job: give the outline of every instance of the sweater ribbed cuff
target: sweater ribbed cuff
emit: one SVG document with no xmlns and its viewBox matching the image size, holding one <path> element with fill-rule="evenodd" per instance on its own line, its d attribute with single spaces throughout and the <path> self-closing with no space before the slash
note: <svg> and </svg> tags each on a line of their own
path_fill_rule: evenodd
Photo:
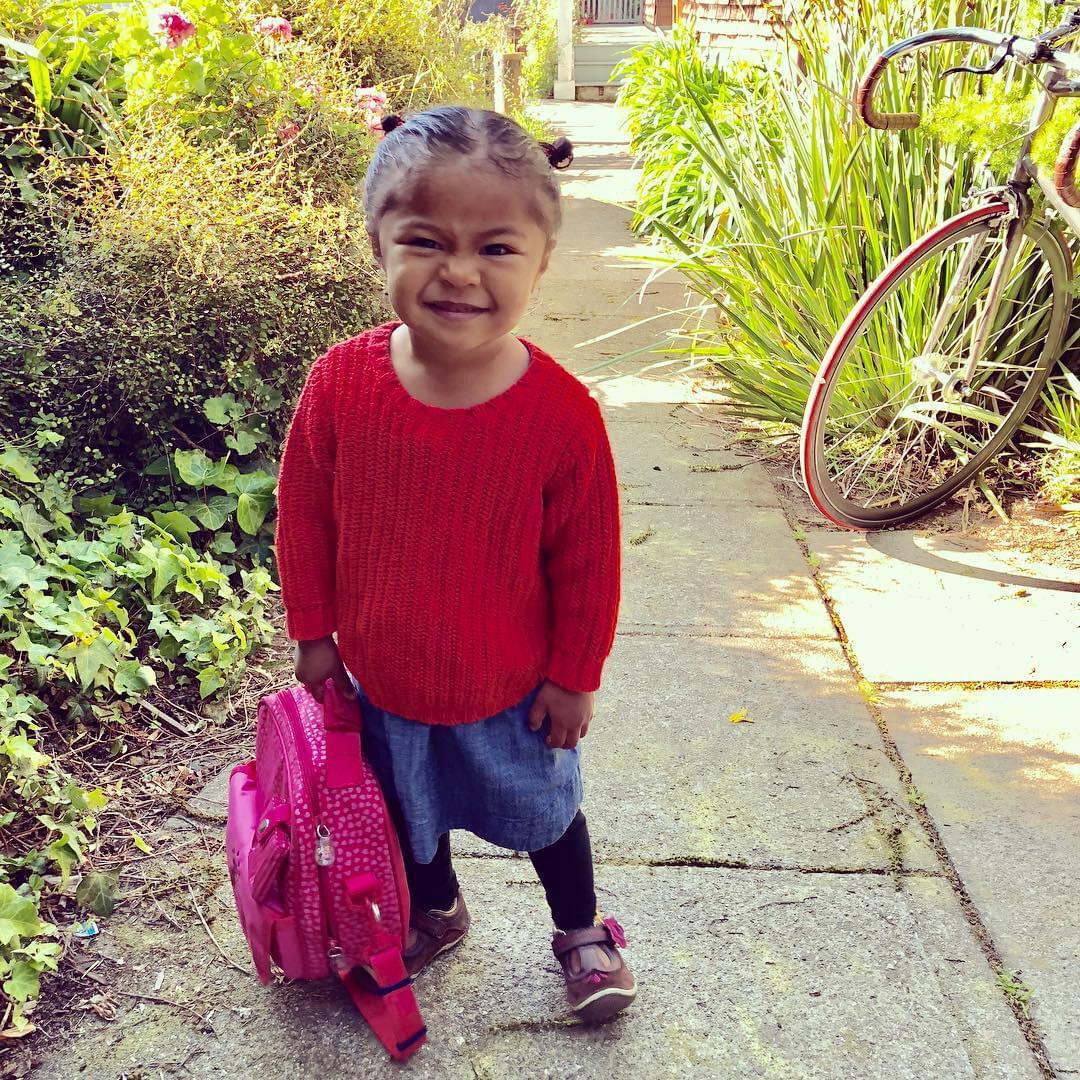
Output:
<svg viewBox="0 0 1080 1080">
<path fill-rule="evenodd" d="M 545 677 L 565 690 L 573 692 L 591 692 L 599 689 L 604 659 L 597 659 L 593 657 L 578 657 L 556 652 L 549 659 L 545 673 Z"/>
<path fill-rule="evenodd" d="M 336 607 L 333 603 L 300 609 L 286 608 L 286 623 L 288 636 L 295 641 L 313 640 L 331 635 L 337 629 Z"/>
</svg>

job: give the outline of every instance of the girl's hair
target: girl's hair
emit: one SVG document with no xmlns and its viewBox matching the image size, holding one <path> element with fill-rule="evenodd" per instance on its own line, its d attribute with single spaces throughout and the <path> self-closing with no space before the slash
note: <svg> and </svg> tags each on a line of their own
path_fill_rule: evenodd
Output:
<svg viewBox="0 0 1080 1080">
<path fill-rule="evenodd" d="M 411 115 L 405 120 L 391 114 L 383 119 L 384 136 L 367 171 L 364 196 L 367 230 L 376 234 L 381 216 L 396 202 L 395 198 L 407 181 L 434 160 L 458 155 L 476 157 L 514 178 L 531 181 L 540 195 L 538 210 L 550 235 L 554 236 L 561 223 L 560 191 L 552 170 L 566 168 L 573 161 L 573 149 L 569 140 L 561 137 L 550 143 L 537 142 L 514 121 L 496 112 L 457 106 L 442 106 Z"/>
</svg>

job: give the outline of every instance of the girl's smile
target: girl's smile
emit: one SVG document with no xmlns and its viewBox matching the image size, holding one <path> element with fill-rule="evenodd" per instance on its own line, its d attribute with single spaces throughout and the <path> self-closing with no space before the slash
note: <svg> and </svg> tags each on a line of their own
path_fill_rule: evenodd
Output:
<svg viewBox="0 0 1080 1080">
<path fill-rule="evenodd" d="M 534 287 L 547 266 L 551 243 L 529 184 L 506 174 L 475 156 L 431 165 L 392 199 L 380 219 L 377 235 L 373 236 L 375 252 L 385 272 L 391 305 L 408 329 L 411 349 L 417 361 L 439 367 L 482 364 L 507 351 L 509 336 L 527 308 Z"/>
</svg>

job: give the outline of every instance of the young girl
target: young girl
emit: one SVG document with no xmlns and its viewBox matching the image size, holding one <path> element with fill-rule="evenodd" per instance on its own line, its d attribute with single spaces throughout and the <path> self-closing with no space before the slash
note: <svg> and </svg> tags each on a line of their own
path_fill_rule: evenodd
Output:
<svg viewBox="0 0 1080 1080">
<path fill-rule="evenodd" d="M 555 168 L 570 163 L 570 143 L 538 144 L 511 120 L 492 112 L 443 106 L 400 121 L 392 117 L 365 179 L 366 224 L 398 321 L 332 347 L 312 368 L 294 416 L 280 470 L 277 548 L 288 629 L 297 643 L 296 676 L 319 698 L 327 678 L 363 707 L 365 748 L 400 832 L 413 910 L 406 964 L 412 974 L 463 939 L 471 923 L 451 861 L 448 831 L 463 828 L 496 845 L 528 852 L 544 887 L 556 929 L 553 940 L 572 1009 L 586 1020 L 605 1019 L 630 1004 L 636 984 L 618 949 L 625 943 L 615 919 L 597 919 L 590 841 L 581 803 L 578 742 L 588 731 L 603 664 L 612 646 L 619 598 L 619 510 L 614 468 L 600 410 L 583 385 L 542 350 L 512 334 L 548 264 L 561 218 Z"/>
</svg>

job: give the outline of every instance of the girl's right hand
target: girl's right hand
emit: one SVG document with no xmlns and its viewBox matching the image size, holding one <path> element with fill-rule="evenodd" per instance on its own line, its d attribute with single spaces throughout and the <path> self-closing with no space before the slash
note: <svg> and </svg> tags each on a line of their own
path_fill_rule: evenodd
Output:
<svg viewBox="0 0 1080 1080">
<path fill-rule="evenodd" d="M 297 642 L 294 657 L 296 677 L 318 702 L 323 702 L 324 686 L 327 679 L 332 679 L 338 691 L 345 698 L 351 700 L 356 698 L 355 689 L 342 661 L 333 636 L 314 640 Z"/>
</svg>

